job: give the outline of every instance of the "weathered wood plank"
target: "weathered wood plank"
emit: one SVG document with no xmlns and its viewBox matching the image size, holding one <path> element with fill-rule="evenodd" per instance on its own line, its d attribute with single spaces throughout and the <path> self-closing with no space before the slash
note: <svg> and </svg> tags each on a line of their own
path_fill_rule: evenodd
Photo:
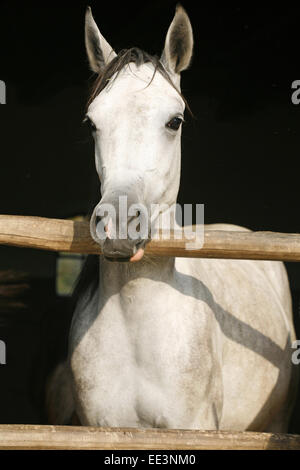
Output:
<svg viewBox="0 0 300 470">
<path fill-rule="evenodd" d="M 190 241 L 186 239 L 175 239 L 174 235 L 168 240 L 153 240 L 147 245 L 146 253 L 155 256 L 170 256 L 204 258 L 274 260 L 296 262 L 300 262 L 300 234 L 286 234 L 267 232 L 248 232 L 206 231 L 203 248 L 190 250 L 186 246 Z M 4 245 L 53 251 L 63 251 L 77 253 L 100 254 L 100 247 L 90 238 L 89 223 L 66 220 L 0 215 L 0 244 Z"/>
<path fill-rule="evenodd" d="M 119 450 L 225 450 L 229 449 L 238 450 L 285 450 L 300 449 L 300 436 L 271 434 L 191 431 L 144 429 L 125 429 L 111 428 L 48 426 L 0 425 L 0 449 L 57 449 L 78 450 L 86 449 Z"/>
</svg>

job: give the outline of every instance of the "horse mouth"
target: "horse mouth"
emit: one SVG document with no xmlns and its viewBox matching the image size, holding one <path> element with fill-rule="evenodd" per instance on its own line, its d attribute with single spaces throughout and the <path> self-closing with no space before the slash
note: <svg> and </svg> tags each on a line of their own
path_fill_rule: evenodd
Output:
<svg viewBox="0 0 300 470">
<path fill-rule="evenodd" d="M 141 261 L 144 255 L 146 242 L 142 241 L 135 246 L 135 248 L 134 252 L 130 255 L 126 254 L 127 255 L 124 255 L 120 252 L 111 253 L 107 254 L 104 253 L 104 257 L 107 261 L 112 262 L 119 262 L 124 263 L 128 262 L 135 263 Z"/>
<path fill-rule="evenodd" d="M 123 262 L 128 262 L 130 261 L 130 257 L 114 257 L 104 256 L 105 259 L 110 262 L 120 262 L 125 263 Z"/>
</svg>

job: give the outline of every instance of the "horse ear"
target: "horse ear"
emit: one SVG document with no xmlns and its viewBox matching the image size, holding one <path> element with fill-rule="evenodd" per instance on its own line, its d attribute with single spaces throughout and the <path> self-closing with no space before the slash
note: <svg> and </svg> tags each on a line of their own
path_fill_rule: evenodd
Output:
<svg viewBox="0 0 300 470">
<path fill-rule="evenodd" d="M 188 15 L 182 6 L 178 4 L 174 18 L 170 26 L 166 37 L 165 46 L 162 56 L 161 61 L 166 68 L 172 73 L 180 74 L 180 72 L 188 68 L 191 61 L 193 50 L 193 33 L 191 24 Z"/>
<path fill-rule="evenodd" d="M 86 13 L 85 24 L 85 43 L 90 66 L 92 71 L 100 73 L 105 67 L 116 55 L 113 49 L 101 34 L 93 17 L 92 12 L 90 7 L 87 7 Z"/>
</svg>

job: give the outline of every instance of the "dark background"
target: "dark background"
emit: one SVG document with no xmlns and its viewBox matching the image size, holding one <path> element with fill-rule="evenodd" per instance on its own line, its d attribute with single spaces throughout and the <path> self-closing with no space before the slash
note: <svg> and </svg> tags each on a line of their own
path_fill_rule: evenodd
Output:
<svg viewBox="0 0 300 470">
<path fill-rule="evenodd" d="M 224 222 L 243 225 L 255 230 L 267 230 L 283 232 L 300 232 L 298 189 L 299 183 L 298 163 L 300 146 L 300 107 L 291 103 L 291 83 L 300 78 L 300 6 L 246 7 L 243 2 L 234 7 L 197 6 L 199 2 L 181 0 L 194 26 L 195 49 L 192 67 L 182 75 L 182 88 L 195 116 L 194 120 L 188 117 L 183 136 L 182 178 L 179 199 L 180 203 L 205 203 L 205 223 Z M 47 5 L 41 2 L 1 1 L 0 6 L 0 78 L 7 84 L 7 105 L 0 106 L 0 213 L 64 218 L 88 212 L 93 195 L 95 180 L 93 144 L 82 123 L 88 91 L 93 79 L 88 67 L 84 46 L 84 18 L 86 2 L 52 2 Z M 31 317 L 6 314 L 0 326 L 0 339 L 6 339 L 8 346 L 8 365 L 0 369 L 0 422 L 40 422 L 44 420 L 41 408 L 44 378 L 41 374 L 41 357 L 49 368 L 59 354 L 63 336 L 58 329 L 68 322 L 68 305 L 54 295 L 56 254 L 1 247 L 0 252 L 0 269 L 26 270 L 30 274 L 33 304 Z M 117 51 L 126 47 L 137 46 L 153 54 L 160 54 L 163 48 L 166 32 L 173 17 L 176 1 L 129 2 L 103 2 L 99 0 L 89 2 L 102 33 Z M 300 266 L 289 263 L 288 268 L 293 295 L 295 318 L 297 325 L 300 285 Z"/>
</svg>

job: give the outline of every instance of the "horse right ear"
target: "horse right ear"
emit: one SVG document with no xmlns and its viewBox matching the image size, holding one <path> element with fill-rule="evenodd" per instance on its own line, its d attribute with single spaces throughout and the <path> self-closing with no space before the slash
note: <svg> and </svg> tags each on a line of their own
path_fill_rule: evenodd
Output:
<svg viewBox="0 0 300 470">
<path fill-rule="evenodd" d="M 107 65 L 116 55 L 113 49 L 101 34 L 93 17 L 92 12 L 90 7 L 87 7 L 86 13 L 85 24 L 85 43 L 90 66 L 91 70 L 98 74 L 102 72 Z"/>
</svg>

